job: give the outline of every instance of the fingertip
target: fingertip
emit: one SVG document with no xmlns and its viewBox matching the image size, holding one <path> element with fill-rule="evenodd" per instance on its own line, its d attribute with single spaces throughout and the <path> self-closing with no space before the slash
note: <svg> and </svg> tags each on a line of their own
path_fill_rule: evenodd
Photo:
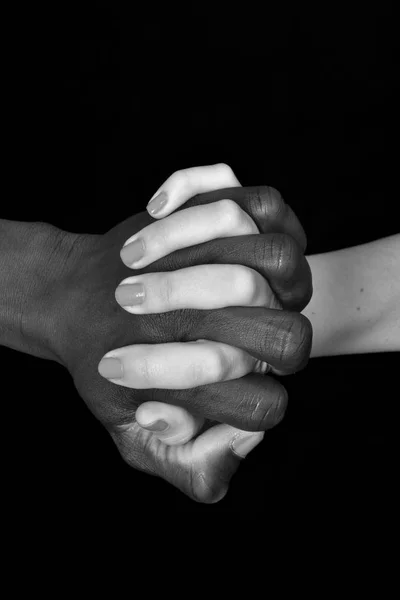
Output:
<svg viewBox="0 0 400 600">
<path fill-rule="evenodd" d="M 161 217 L 160 213 L 163 212 L 165 217 L 165 211 L 164 209 L 168 201 L 168 196 L 167 192 L 163 190 L 163 191 L 156 193 L 147 204 L 146 209 L 150 215 L 154 218 L 159 218 Z"/>
<path fill-rule="evenodd" d="M 136 412 L 136 420 L 139 426 L 148 431 L 152 431 L 154 436 L 167 445 L 181 445 L 186 443 L 192 439 L 201 428 L 204 422 L 203 418 L 194 416 L 182 407 L 174 406 L 158 402 L 145 402 L 139 406 Z"/>
<path fill-rule="evenodd" d="M 105 355 L 101 360 L 98 365 L 98 372 L 102 377 L 113 381 L 123 379 L 124 375 L 124 369 L 122 361 L 118 357 Z"/>
<path fill-rule="evenodd" d="M 144 240 L 142 237 L 138 238 L 136 233 L 135 235 L 130 237 L 124 244 L 124 245 L 120 251 L 120 257 L 122 261 L 127 267 L 131 268 L 135 268 L 137 263 L 144 257 L 146 249 Z"/>
<path fill-rule="evenodd" d="M 192 167 L 174 172 L 162 185 L 152 197 L 146 207 L 147 212 L 155 219 L 159 219 L 168 216 L 194 196 L 198 194 L 226 187 L 240 187 L 241 185 L 230 166 L 225 163 L 217 163 L 212 165 L 207 165 L 196 167 Z"/>
<path fill-rule="evenodd" d="M 253 432 L 243 431 L 236 435 L 235 435 L 230 444 L 231 451 L 238 457 L 242 459 L 246 457 L 264 438 L 265 432 Z"/>
<path fill-rule="evenodd" d="M 169 423 L 163 419 L 157 419 L 156 421 L 143 425 L 139 425 L 144 429 L 154 432 L 166 432 L 170 427 Z"/>
</svg>

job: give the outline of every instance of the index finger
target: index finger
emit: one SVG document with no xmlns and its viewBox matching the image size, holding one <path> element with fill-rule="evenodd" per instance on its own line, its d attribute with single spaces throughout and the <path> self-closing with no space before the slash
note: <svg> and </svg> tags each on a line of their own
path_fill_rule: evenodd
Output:
<svg viewBox="0 0 400 600">
<path fill-rule="evenodd" d="M 291 208 L 283 199 L 279 191 L 272 187 L 266 186 L 238 187 L 234 187 L 216 190 L 198 194 L 187 201 L 184 207 L 179 207 L 177 211 L 194 206 L 216 202 L 222 199 L 230 199 L 236 202 L 253 220 L 261 233 L 284 233 L 292 236 L 299 244 L 303 252 L 306 250 L 307 240 L 305 232 L 300 222 Z"/>
<path fill-rule="evenodd" d="M 175 212 L 199 205 L 212 203 L 225 199 L 230 199 L 236 202 L 253 220 L 261 233 L 277 232 L 291 235 L 299 244 L 304 253 L 307 241 L 304 230 L 295 214 L 288 204 L 284 201 L 279 191 L 271 186 L 262 186 L 242 187 L 230 166 L 224 163 L 219 164 L 188 168 L 174 172 L 160 187 L 147 205 L 147 211 L 155 219 L 162 219 Z"/>
</svg>

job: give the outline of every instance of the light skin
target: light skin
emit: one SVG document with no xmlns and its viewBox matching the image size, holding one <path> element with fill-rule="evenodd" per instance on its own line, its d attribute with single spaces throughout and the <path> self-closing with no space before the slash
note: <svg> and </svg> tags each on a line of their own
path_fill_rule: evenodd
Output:
<svg viewBox="0 0 400 600">
<path fill-rule="evenodd" d="M 400 350 L 400 235 L 395 235 L 363 245 L 307 257 L 313 277 L 313 296 L 302 312 L 313 324 L 313 341 L 311 357 Z M 227 221 L 221 231 L 218 203 L 174 212 L 196 194 L 214 189 L 240 185 L 233 173 L 225 172 L 214 165 L 176 172 L 159 188 L 153 197 L 161 208 L 154 214 L 154 202 L 148 204 L 148 211 L 157 220 L 127 240 L 121 252 L 122 261 L 132 269 L 140 268 L 172 251 L 218 237 L 258 233 L 255 225 L 245 214 L 242 222 L 236 220 L 233 226 Z M 123 309 L 133 314 L 148 312 L 162 312 L 179 308 L 211 308 L 233 305 L 261 306 L 271 302 L 272 292 L 265 280 L 261 282 L 255 273 L 255 281 L 242 282 L 236 266 L 214 265 L 214 270 L 205 265 L 203 271 L 196 268 L 181 270 L 178 277 L 169 283 L 169 295 L 164 292 L 165 280 L 162 274 L 135 276 L 124 279 L 116 291 L 116 298 Z M 140 405 L 135 415 L 137 423 L 165 445 L 183 445 L 196 436 L 204 421 L 183 408 L 156 402 L 147 402 Z M 203 340 L 193 348 L 195 354 L 179 353 L 179 349 L 169 354 L 166 360 L 161 353 L 152 355 L 152 359 L 158 366 L 154 368 L 154 386 L 189 387 L 199 385 L 193 378 L 193 362 L 203 363 L 204 369 L 202 383 L 206 383 L 208 373 L 220 368 L 220 356 L 212 353 L 214 343 Z M 135 367 L 140 349 L 131 346 L 110 352 L 107 356 L 120 357 L 126 366 L 124 377 L 113 382 L 128 387 L 141 386 L 141 378 Z M 228 377 L 239 377 L 259 367 L 247 353 L 227 346 L 225 350 L 230 369 Z M 139 281 L 144 285 L 146 292 L 142 304 L 131 306 L 124 289 Z M 256 435 L 248 440 L 243 457 L 261 441 L 263 436 Z M 132 251 L 140 242 L 143 256 L 132 265 Z"/>
</svg>

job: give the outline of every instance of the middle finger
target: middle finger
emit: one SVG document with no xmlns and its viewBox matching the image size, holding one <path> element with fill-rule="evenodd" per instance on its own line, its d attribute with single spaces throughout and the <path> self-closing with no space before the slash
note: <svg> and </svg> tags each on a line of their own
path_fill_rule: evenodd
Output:
<svg viewBox="0 0 400 600">
<path fill-rule="evenodd" d="M 150 273 L 129 277 L 121 282 L 115 293 L 116 300 L 124 309 L 133 314 L 142 314 L 161 313 L 181 309 L 215 309 L 231 306 L 262 306 L 270 308 L 281 308 L 266 280 L 254 270 L 243 265 L 203 264 L 174 271 Z"/>
<path fill-rule="evenodd" d="M 108 353 L 100 364 L 100 373 L 119 385 L 139 389 L 161 388 L 166 389 L 187 389 L 208 384 L 240 378 L 253 371 L 259 361 L 240 349 L 227 344 L 214 342 L 210 340 L 200 339 L 195 341 L 183 343 L 153 344 L 140 344 L 119 348 Z M 117 360 L 120 365 L 118 373 L 114 371 L 111 378 L 108 369 L 111 364 L 113 368 Z M 257 369 L 259 373 L 268 371 L 268 367 L 265 363 L 262 368 Z"/>
</svg>

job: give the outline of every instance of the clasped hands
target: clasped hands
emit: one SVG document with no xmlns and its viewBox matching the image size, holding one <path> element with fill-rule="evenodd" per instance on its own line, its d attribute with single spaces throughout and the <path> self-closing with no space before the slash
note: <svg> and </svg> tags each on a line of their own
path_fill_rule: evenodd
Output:
<svg viewBox="0 0 400 600">
<path fill-rule="evenodd" d="M 264 432 L 282 420 L 288 397 L 281 380 L 274 377 L 287 375 L 304 368 L 310 356 L 312 337 L 311 322 L 299 312 L 308 304 L 312 293 L 311 271 L 304 255 L 306 238 L 301 224 L 277 191 L 266 186 L 243 188 L 228 165 L 218 164 L 175 172 L 157 191 L 147 211 L 132 216 L 103 235 L 83 235 L 76 241 L 74 268 L 69 270 L 56 293 L 64 296 L 53 322 L 54 352 L 71 373 L 78 392 L 112 436 L 124 460 L 133 467 L 165 479 L 199 502 L 217 502 L 226 494 L 231 477 L 249 451 L 262 440 Z"/>
</svg>

